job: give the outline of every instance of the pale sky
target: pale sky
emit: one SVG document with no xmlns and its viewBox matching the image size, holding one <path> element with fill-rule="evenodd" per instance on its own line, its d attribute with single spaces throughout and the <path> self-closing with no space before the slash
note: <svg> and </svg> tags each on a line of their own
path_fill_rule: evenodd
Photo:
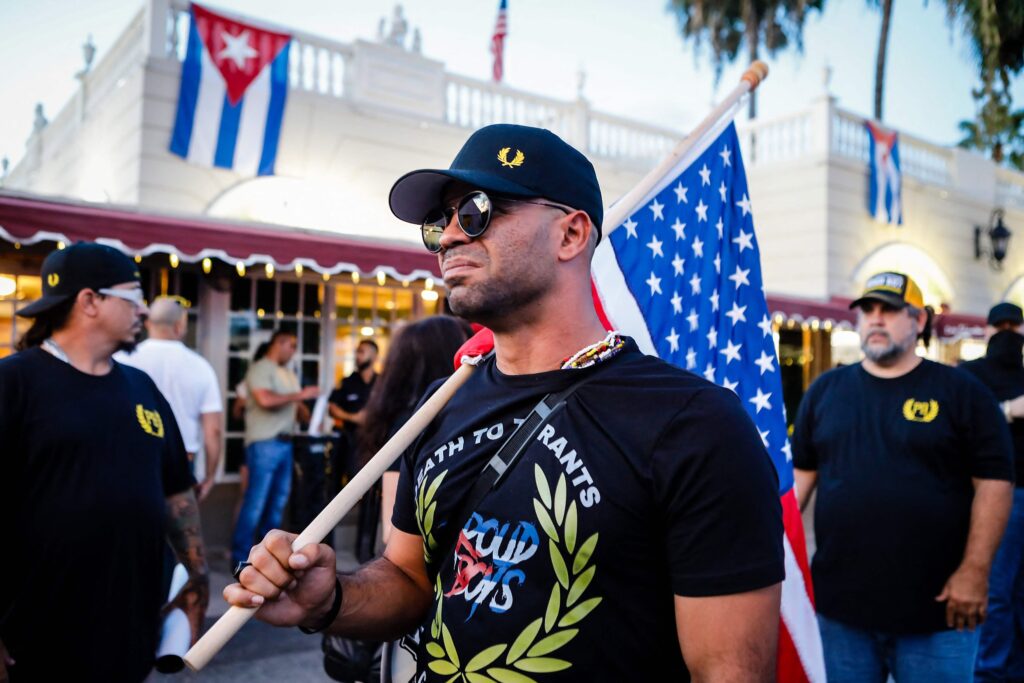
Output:
<svg viewBox="0 0 1024 683">
<path fill-rule="evenodd" d="M 679 37 L 675 19 L 665 11 L 667 0 L 510 0 L 505 62 L 508 85 L 566 100 L 575 99 L 578 70 L 586 70 L 584 94 L 596 109 L 685 131 L 699 121 L 715 99 L 732 87 L 745 65 L 727 68 L 716 93 L 709 59 L 694 57 L 693 48 Z M 76 89 L 75 73 L 82 67 L 82 44 L 90 33 L 97 47 L 97 64 L 142 5 L 143 0 L 0 0 L 0 155 L 18 161 L 31 129 L 35 102 L 42 102 L 51 120 Z M 932 142 L 949 145 L 958 139 L 957 122 L 973 116 L 974 104 L 969 92 L 976 84 L 976 70 L 962 36 L 947 27 L 942 3 L 904 0 L 895 3 L 887 71 L 885 123 Z M 880 17 L 864 0 L 827 0 L 825 13 L 807 20 L 804 53 L 788 52 L 768 61 L 773 71 L 759 93 L 760 116 L 770 118 L 798 110 L 821 92 L 825 64 L 832 66 L 831 90 L 840 106 L 866 116 L 872 111 L 874 61 Z M 452 72 L 484 79 L 490 76 L 489 42 L 498 0 L 406 0 L 402 3 L 409 26 L 421 29 L 424 55 L 443 61 Z M 395 2 L 379 0 L 211 0 L 210 6 L 335 40 L 375 39 L 379 18 L 391 14 Z M 1024 79 L 1018 78 L 1014 86 L 1016 106 L 1024 108 Z"/>
</svg>

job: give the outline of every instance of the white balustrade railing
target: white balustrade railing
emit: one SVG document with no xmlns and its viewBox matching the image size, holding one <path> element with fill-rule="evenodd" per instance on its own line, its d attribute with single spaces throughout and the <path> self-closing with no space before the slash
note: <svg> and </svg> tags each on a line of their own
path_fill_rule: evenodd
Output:
<svg viewBox="0 0 1024 683">
<path fill-rule="evenodd" d="M 442 120 L 450 125 L 473 129 L 495 123 L 510 123 L 548 128 L 595 157 L 653 164 L 670 152 L 681 138 L 680 132 L 592 110 L 585 100 L 568 101 L 547 97 L 482 80 L 444 72 Z M 867 164 L 869 153 L 869 141 L 863 118 L 823 100 L 801 111 L 774 119 L 741 123 L 737 126 L 747 165 L 760 166 L 796 160 L 820 153 Z M 336 98 L 348 98 L 346 69 L 356 68 L 353 45 L 283 28 L 293 35 L 289 67 L 289 86 L 294 89 Z M 949 186 L 953 183 L 955 161 L 951 150 L 900 132 L 901 165 L 906 176 L 931 185 Z M 184 0 L 170 0 L 167 28 L 167 55 L 183 59 L 188 35 L 188 3 Z M 1000 203 L 1024 208 L 1024 173 L 999 168 L 997 193 Z"/>
<path fill-rule="evenodd" d="M 746 164 L 768 164 L 789 161 L 809 155 L 813 150 L 813 130 L 810 111 L 807 110 L 783 117 L 769 120 L 756 120 L 737 127 Z"/>
<path fill-rule="evenodd" d="M 508 123 L 543 127 L 562 132 L 571 128 L 570 122 L 573 117 L 573 104 L 524 92 L 512 88 L 453 74 L 445 74 L 445 122 L 459 127 L 476 128 L 495 123 Z"/>
<path fill-rule="evenodd" d="M 289 86 L 294 89 L 340 98 L 345 96 L 344 88 L 346 64 L 352 60 L 352 45 L 289 29 L 269 26 L 291 34 L 293 38 L 289 56 Z M 189 27 L 189 5 L 182 0 L 172 0 L 169 8 L 167 54 L 183 61 L 187 47 Z M 252 21 L 240 16 L 239 21 Z"/>
<path fill-rule="evenodd" d="M 947 148 L 932 144 L 900 131 L 899 140 L 899 152 L 902 169 L 905 174 L 922 182 L 937 185 L 948 185 L 951 179 L 950 168 L 952 161 L 952 152 Z M 835 109 L 832 120 L 832 129 L 831 152 L 835 155 L 867 164 L 869 160 L 869 136 L 864 123 L 865 119 L 843 110 Z"/>
<path fill-rule="evenodd" d="M 830 143 L 830 152 L 835 155 L 866 164 L 869 160 L 869 140 L 863 119 L 845 111 L 835 109 L 831 121 L 832 129 Z"/>
<path fill-rule="evenodd" d="M 588 154 L 599 157 L 612 158 L 623 157 L 657 161 L 666 156 L 676 146 L 683 136 L 668 129 L 647 125 L 621 117 L 590 111 L 586 127 L 586 147 Z"/>
<path fill-rule="evenodd" d="M 996 174 L 996 205 L 1004 207 L 1012 207 L 1019 210 L 1024 211 L 1024 173 L 1004 168 L 998 168 Z"/>
</svg>

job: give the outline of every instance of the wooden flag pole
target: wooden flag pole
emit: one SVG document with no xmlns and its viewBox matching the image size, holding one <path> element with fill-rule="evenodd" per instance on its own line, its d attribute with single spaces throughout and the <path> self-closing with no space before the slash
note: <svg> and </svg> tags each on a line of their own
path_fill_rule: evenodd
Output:
<svg viewBox="0 0 1024 683">
<path fill-rule="evenodd" d="M 745 95 L 755 90 L 768 74 L 768 65 L 759 60 L 752 63 L 741 77 L 740 82 L 685 139 L 680 142 L 665 159 L 607 211 L 603 224 L 605 237 L 620 226 L 626 218 L 634 212 L 638 203 L 655 187 L 693 146 Z"/>
<path fill-rule="evenodd" d="M 385 444 L 292 543 L 292 551 L 297 551 L 309 544 L 321 542 L 356 503 L 423 431 L 472 373 L 475 364 L 463 360 L 463 364 Z M 231 606 L 184 656 L 184 662 L 194 671 L 200 671 L 211 660 L 256 612 L 258 608 L 246 608 Z"/>
</svg>

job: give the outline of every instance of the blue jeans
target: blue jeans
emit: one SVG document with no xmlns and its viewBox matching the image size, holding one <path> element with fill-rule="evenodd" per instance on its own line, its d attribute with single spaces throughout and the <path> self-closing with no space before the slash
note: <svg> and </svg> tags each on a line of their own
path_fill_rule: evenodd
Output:
<svg viewBox="0 0 1024 683">
<path fill-rule="evenodd" d="M 989 580 L 989 597 L 987 618 L 981 628 L 981 636 L 975 671 L 975 681 L 993 682 L 1024 679 L 1024 489 L 1015 488 L 1011 515 L 1000 546 L 994 559 Z"/>
<path fill-rule="evenodd" d="M 247 560 L 252 546 L 260 541 L 269 530 L 280 527 L 283 513 L 289 494 L 292 476 L 292 443 L 285 441 L 270 439 L 249 444 L 246 448 L 246 461 L 249 471 L 248 485 L 239 514 L 232 540 L 232 564 Z"/>
<path fill-rule="evenodd" d="M 964 631 L 946 630 L 922 634 L 892 634 L 854 627 L 819 615 L 818 620 L 822 638 L 828 683 L 884 683 L 890 674 L 897 683 L 966 683 L 972 679 L 979 631 Z"/>
</svg>

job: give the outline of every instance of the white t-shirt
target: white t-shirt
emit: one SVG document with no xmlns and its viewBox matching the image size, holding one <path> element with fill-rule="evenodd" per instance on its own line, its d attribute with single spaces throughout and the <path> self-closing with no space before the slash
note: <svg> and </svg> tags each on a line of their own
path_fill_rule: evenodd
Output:
<svg viewBox="0 0 1024 683">
<path fill-rule="evenodd" d="M 146 339 L 130 355 L 119 351 L 114 360 L 143 370 L 151 377 L 170 405 L 180 430 L 186 450 L 192 454 L 199 453 L 203 442 L 200 415 L 223 411 L 218 381 L 215 372 L 207 360 L 178 341 L 155 339 Z"/>
</svg>

